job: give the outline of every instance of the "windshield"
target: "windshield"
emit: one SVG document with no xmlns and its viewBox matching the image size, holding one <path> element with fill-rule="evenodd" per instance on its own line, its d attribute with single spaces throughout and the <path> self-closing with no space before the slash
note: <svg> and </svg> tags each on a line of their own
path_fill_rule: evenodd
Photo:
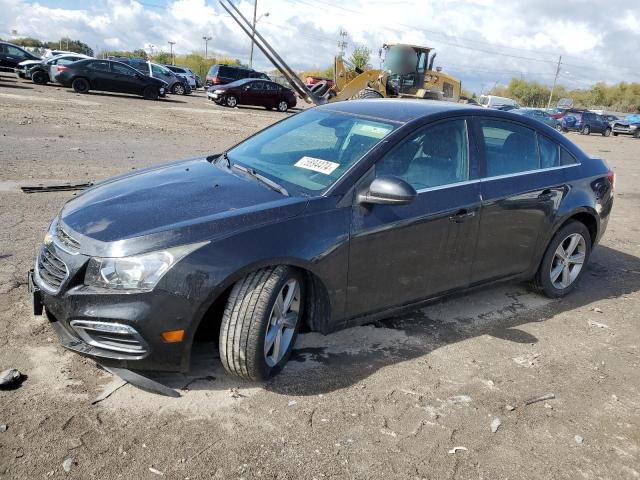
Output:
<svg viewBox="0 0 640 480">
<path fill-rule="evenodd" d="M 227 153 L 230 161 L 250 168 L 283 185 L 288 191 L 305 195 L 316 193 L 324 190 L 334 183 L 350 166 L 354 164 L 368 151 L 397 127 L 397 125 L 329 111 L 308 110 L 279 123 L 247 140 Z"/>
</svg>

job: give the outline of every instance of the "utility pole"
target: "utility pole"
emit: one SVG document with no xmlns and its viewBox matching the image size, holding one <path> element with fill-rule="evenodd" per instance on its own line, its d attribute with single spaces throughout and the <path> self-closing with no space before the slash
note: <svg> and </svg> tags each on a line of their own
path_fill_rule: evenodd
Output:
<svg viewBox="0 0 640 480">
<path fill-rule="evenodd" d="M 202 38 L 205 42 L 205 60 L 207 59 L 208 55 L 208 41 L 212 39 L 212 37 L 205 35 L 203 35 Z"/>
<path fill-rule="evenodd" d="M 254 0 L 253 22 L 253 28 L 251 36 L 251 43 L 250 52 L 249 67 L 252 68 L 253 53 L 254 47 L 254 41 L 256 24 L 257 10 L 257 0 Z"/>
<path fill-rule="evenodd" d="M 346 40 L 348 36 L 348 32 L 344 29 L 340 29 L 339 36 L 340 34 L 340 39 L 338 40 L 339 56 L 343 57 L 348 44 Z"/>
<path fill-rule="evenodd" d="M 172 65 L 175 65 L 175 60 L 173 50 L 173 46 L 177 43 L 174 41 L 168 41 L 168 42 L 170 46 L 170 53 L 172 61 Z"/>
<path fill-rule="evenodd" d="M 553 85 L 551 90 L 547 107 L 548 110 L 550 107 L 553 95 L 557 82 L 558 77 L 560 72 L 562 56 L 560 54 L 559 58 L 555 75 Z"/>
</svg>

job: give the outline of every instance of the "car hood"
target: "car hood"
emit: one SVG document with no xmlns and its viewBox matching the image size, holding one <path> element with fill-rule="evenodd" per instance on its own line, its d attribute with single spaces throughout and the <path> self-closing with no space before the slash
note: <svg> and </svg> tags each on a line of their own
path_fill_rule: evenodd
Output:
<svg viewBox="0 0 640 480">
<path fill-rule="evenodd" d="M 172 163 L 107 180 L 87 190 L 64 206 L 59 218 L 83 247 L 82 253 L 93 255 L 116 256 L 132 254 L 151 247 L 175 245 L 200 241 L 226 235 L 261 224 L 272 222 L 298 214 L 306 206 L 306 198 L 286 197 L 241 173 L 211 164 L 206 158 Z M 118 248 L 114 250 L 105 245 L 112 242 L 118 243 Z"/>
<path fill-rule="evenodd" d="M 24 60 L 17 65 L 21 67 L 43 63 L 43 60 Z"/>
</svg>

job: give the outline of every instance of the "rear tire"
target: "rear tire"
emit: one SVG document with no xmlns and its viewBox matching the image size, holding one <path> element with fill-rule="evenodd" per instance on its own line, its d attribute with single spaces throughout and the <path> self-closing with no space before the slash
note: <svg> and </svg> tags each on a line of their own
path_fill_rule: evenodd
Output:
<svg viewBox="0 0 640 480">
<path fill-rule="evenodd" d="M 143 91 L 143 97 L 148 100 L 157 100 L 159 96 L 159 92 L 158 89 L 152 86 L 147 86 Z"/>
<path fill-rule="evenodd" d="M 633 135 L 634 138 L 639 139 L 640 137 L 640 130 L 636 130 Z"/>
<path fill-rule="evenodd" d="M 354 100 L 357 99 L 368 99 L 383 98 L 383 95 L 377 91 L 369 88 L 365 88 L 352 97 L 350 98 Z"/>
<path fill-rule="evenodd" d="M 590 257 L 591 249 L 591 237 L 588 229 L 583 223 L 576 221 L 571 221 L 559 230 L 553 237 L 549 244 L 541 262 L 539 269 L 532 282 L 532 288 L 550 298 L 557 298 L 565 296 L 573 290 L 584 273 Z M 574 246 L 572 240 L 578 241 Z"/>
<path fill-rule="evenodd" d="M 41 71 L 37 71 L 33 73 L 31 78 L 34 83 L 41 85 L 45 85 L 49 81 L 49 77 L 45 72 Z"/>
<path fill-rule="evenodd" d="M 613 136 L 617 136 L 620 134 L 617 132 L 613 132 Z"/>
<path fill-rule="evenodd" d="M 231 108 L 235 108 L 238 104 L 238 100 L 236 96 L 231 94 L 230 94 L 225 97 L 225 102 L 224 100 L 225 105 Z"/>
<path fill-rule="evenodd" d="M 88 81 L 84 78 L 77 78 L 73 80 L 72 85 L 73 90 L 77 93 L 84 94 L 88 93 L 90 89 L 90 85 Z"/>
<path fill-rule="evenodd" d="M 287 362 L 293 348 L 303 313 L 304 299 L 304 277 L 300 272 L 288 266 L 268 267 L 249 274 L 234 285 L 231 291 L 223 316 L 219 340 L 220 358 L 225 369 L 230 373 L 249 380 L 265 380 L 279 372 Z"/>
</svg>

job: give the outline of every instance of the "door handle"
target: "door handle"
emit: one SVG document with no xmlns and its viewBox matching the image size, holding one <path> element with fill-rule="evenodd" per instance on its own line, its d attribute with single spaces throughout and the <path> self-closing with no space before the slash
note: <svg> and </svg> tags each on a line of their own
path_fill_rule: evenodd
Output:
<svg viewBox="0 0 640 480">
<path fill-rule="evenodd" d="M 469 211 L 465 209 L 461 209 L 453 215 L 449 216 L 449 220 L 454 222 L 457 223 L 461 223 L 465 221 L 465 219 L 470 218 L 475 216 L 475 211 Z"/>
</svg>

